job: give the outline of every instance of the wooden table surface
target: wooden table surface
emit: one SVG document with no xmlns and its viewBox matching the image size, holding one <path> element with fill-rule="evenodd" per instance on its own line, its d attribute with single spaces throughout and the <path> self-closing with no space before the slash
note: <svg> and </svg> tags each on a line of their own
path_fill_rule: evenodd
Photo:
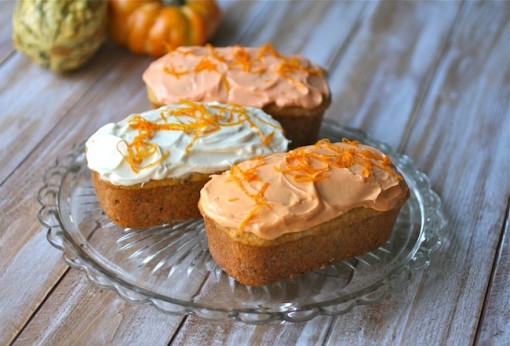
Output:
<svg viewBox="0 0 510 346">
<path fill-rule="evenodd" d="M 369 1 L 220 1 L 225 19 L 211 43 L 220 46 L 236 44 L 255 47 L 270 41 L 280 52 L 304 55 L 327 68 L 334 101 L 325 116 L 349 127 L 356 127 L 411 157 L 417 166 L 430 177 L 433 189 L 441 196 L 448 221 L 441 248 L 433 254 L 429 269 L 416 275 L 409 286 L 388 295 L 380 304 L 357 307 L 347 314 L 334 317 L 317 317 L 308 322 L 254 326 L 228 320 L 209 322 L 194 316 L 170 316 L 150 306 L 125 302 L 115 292 L 94 286 L 81 271 L 67 267 L 60 252 L 46 241 L 46 230 L 39 222 L 36 195 L 42 184 L 42 174 L 75 143 L 83 141 L 103 124 L 150 108 L 141 75 L 152 58 L 134 55 L 108 41 L 85 67 L 64 76 L 39 68 L 12 47 L 10 19 L 15 2 L 0 1 L 0 127 L 0 344 L 100 345 L 105 344 L 145 345 L 274 344 L 310 344 L 503 345 L 510 345 L 510 236 L 509 232 L 510 158 L 510 3 L 506 1 Z"/>
</svg>

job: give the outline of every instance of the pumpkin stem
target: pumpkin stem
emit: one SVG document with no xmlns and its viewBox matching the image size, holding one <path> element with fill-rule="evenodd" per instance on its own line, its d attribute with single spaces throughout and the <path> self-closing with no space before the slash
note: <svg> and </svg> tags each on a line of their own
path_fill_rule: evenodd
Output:
<svg viewBox="0 0 510 346">
<path fill-rule="evenodd" d="M 163 5 L 166 6 L 182 6 L 184 5 L 186 0 L 162 0 Z"/>
</svg>

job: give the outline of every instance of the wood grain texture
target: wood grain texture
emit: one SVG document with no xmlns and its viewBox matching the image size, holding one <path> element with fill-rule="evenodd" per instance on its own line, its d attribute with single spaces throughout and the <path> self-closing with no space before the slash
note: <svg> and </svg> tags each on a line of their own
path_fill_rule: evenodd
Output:
<svg viewBox="0 0 510 346">
<path fill-rule="evenodd" d="M 0 236 L 0 244 L 4 244 L 0 248 L 0 317 L 0 344 L 5 345 L 9 344 L 19 332 L 38 306 L 46 297 L 67 267 L 61 256 L 46 240 L 46 233 L 35 223 L 36 219 L 16 216 L 16 212 L 7 211 L 1 219 L 11 223 L 1 222 L 0 229 L 10 234 L 10 237 Z M 14 197 L 14 210 L 16 205 L 23 207 L 24 215 L 37 215 L 38 208 L 32 195 L 21 198 L 21 194 Z M 30 224 L 27 228 L 21 223 Z M 4 210 L 5 204 L 0 208 Z M 12 241 L 13 237 L 17 241 Z"/>
<path fill-rule="evenodd" d="M 442 197 L 449 224 L 444 233 L 445 244 L 435 256 L 435 262 L 421 281 L 402 339 L 403 343 L 415 342 L 417 334 L 427 344 L 470 344 L 474 338 L 498 242 L 501 232 L 510 189 L 509 152 L 509 127 L 510 63 L 508 59 L 510 27 L 508 2 L 467 3 L 467 9 L 454 32 L 439 66 L 435 77 L 409 138 L 405 151 L 421 165 L 430 177 L 436 190 Z M 431 311 L 435 311 L 426 328 L 437 332 L 428 334 L 420 324 L 411 322 L 431 315 Z"/>
<path fill-rule="evenodd" d="M 507 209 L 505 224 L 499 250 L 498 256 L 496 259 L 484 308 L 482 312 L 481 321 L 478 332 L 476 343 L 482 345 L 504 344 L 510 340 L 510 244 L 510 229 L 509 210 Z"/>
<path fill-rule="evenodd" d="M 0 193 L 10 198 L 0 200 L 0 211 L 4 217 L 0 218 L 0 242 L 7 251 L 0 251 L 0 301 L 9 300 L 15 291 L 24 293 L 0 306 L 0 344 L 9 344 L 23 328 L 23 336 L 31 340 L 39 335 L 45 340 L 69 342 L 65 335 L 70 335 L 84 341 L 96 331 L 98 320 L 106 328 L 118 329 L 117 319 L 89 319 L 90 310 L 72 309 L 72 313 L 62 311 L 62 319 L 59 324 L 52 324 L 45 314 L 47 309 L 30 319 L 43 300 L 46 306 L 65 308 L 59 303 L 53 303 L 53 299 L 61 299 L 51 291 L 68 268 L 62 260 L 62 253 L 49 245 L 45 238 L 45 230 L 35 218 L 40 207 L 36 200 L 36 193 L 42 185 L 42 174 L 63 154 L 74 144 L 84 140 L 105 123 L 119 120 L 134 112 L 140 112 L 150 108 L 141 75 L 151 61 L 150 57 L 132 55 L 120 47 L 107 43 L 94 59 L 80 70 L 68 76 L 59 76 L 32 65 L 24 57 L 15 57 L 7 62 L 20 71 L 9 77 L 15 82 L 14 88 L 18 91 L 9 96 L 0 95 L 6 106 L 16 96 L 20 100 L 17 105 L 23 107 L 33 107 L 33 113 L 27 116 L 27 124 L 21 121 L 17 127 L 1 127 L 2 134 L 17 144 L 15 148 L 9 148 L 9 152 L 17 153 L 0 172 L 6 180 L 0 187 Z M 160 340 L 169 339 L 181 319 L 166 320 L 167 316 L 148 306 L 141 315 L 132 316 L 132 324 L 144 314 L 148 322 L 153 314 L 168 322 Z M 257 2 L 250 2 L 238 7 L 228 1 L 224 7 L 224 12 L 231 17 L 244 20 L 243 14 L 237 11 L 247 11 L 253 14 L 259 13 L 261 4 Z M 92 296 L 100 307 L 107 310 L 110 305 L 118 307 L 120 298 L 112 299 L 115 295 L 111 292 L 105 295 L 102 290 L 95 290 Z M 89 280 L 79 271 L 66 286 L 71 285 L 82 287 Z M 136 333 L 120 333 L 112 337 L 127 343 L 138 340 Z M 83 334 L 72 334 L 73 320 L 81 320 Z M 23 92 L 31 78 L 38 80 L 26 96 Z M 84 289 L 75 297 L 77 301 L 89 295 L 88 290 Z M 0 74 L 8 75 L 11 70 L 4 64 L 0 69 Z M 33 147 L 29 150 L 14 150 L 25 145 Z M 230 25 L 243 26 L 242 22 L 230 21 Z M 37 141 L 29 136 L 27 131 L 38 136 Z M 9 119 L 16 119 L 21 115 L 17 112 Z M 46 85 L 51 86 L 52 90 L 45 90 Z M 30 125 L 30 119 L 38 123 Z M 7 155 L 0 158 L 10 160 Z M 132 304 L 121 305 L 130 308 Z M 247 5 L 252 5 L 259 9 L 254 9 Z M 238 28 L 235 33 L 242 32 Z"/>
<path fill-rule="evenodd" d="M 11 22 L 11 16 L 16 3 L 16 0 L 7 0 L 3 1 L 0 1 L 0 23 L 4 23 L 0 29 L 0 64 L 11 55 L 14 50 L 11 39 L 12 26 Z"/>
<path fill-rule="evenodd" d="M 266 1 L 249 0 L 241 1 L 219 0 L 218 3 L 223 13 L 221 25 L 211 39 L 211 44 L 218 47 L 231 45 L 234 44 L 240 44 L 246 36 L 250 36 L 250 30 L 261 16 L 265 13 L 264 10 L 270 4 Z"/>
<path fill-rule="evenodd" d="M 431 267 L 408 289 L 409 293 L 403 296 L 405 311 L 396 311 L 393 304 L 381 308 L 377 306 L 366 312 L 360 321 L 353 313 L 354 323 L 339 317 L 327 342 L 332 345 L 355 341 L 347 335 L 355 335 L 357 342 L 411 344 L 467 344 L 472 343 L 491 266 L 508 196 L 508 149 L 500 144 L 508 142 L 508 58 L 505 53 L 508 42 L 508 19 L 503 15 L 508 12 L 505 3 L 469 4 L 461 16 L 440 62 L 423 104 L 417 111 L 418 117 L 405 147 L 407 152 L 431 177 L 434 187 L 442 197 L 450 224 L 445 231 L 444 245 L 432 259 Z M 499 123 L 502 127 L 496 131 L 494 123 Z M 388 316 L 395 321 L 387 325 Z M 376 323 L 364 322 L 373 320 L 375 315 Z"/>
<path fill-rule="evenodd" d="M 402 297 L 404 310 L 394 310 L 398 303 L 378 305 L 364 312 L 360 320 L 357 312 L 351 315 L 353 319 L 338 317 L 328 339 L 328 344 L 358 343 L 423 344 L 468 344 L 472 342 L 495 250 L 495 243 L 498 238 L 508 195 L 508 149 L 499 143 L 508 143 L 508 57 L 504 54 L 508 49 L 507 6 L 502 3 L 485 3 L 479 5 L 469 4 L 462 13 L 440 61 L 423 103 L 417 110 L 417 119 L 406 146 L 407 153 L 431 176 L 434 187 L 444 199 L 445 209 L 450 222 L 445 235 L 444 245 L 433 258 L 430 269 L 419 277 Z M 493 121 L 501 125 L 500 131 L 495 130 Z"/>
<path fill-rule="evenodd" d="M 330 66 L 330 78 L 334 103 L 327 112 L 327 116 L 350 126 L 361 125 L 364 130 L 397 147 L 403 137 L 407 124 L 419 102 L 421 93 L 426 93 L 428 82 L 440 56 L 429 52 L 439 52 L 445 44 L 459 10 L 459 3 L 449 2 L 439 6 L 420 3 L 371 3 L 355 16 L 350 13 L 350 26 L 339 26 L 338 15 L 350 11 L 337 8 L 331 18 L 336 23 L 339 34 L 335 36 L 326 36 L 330 41 L 321 40 L 321 46 L 327 47 L 331 55 L 322 57 L 323 62 L 336 61 L 337 66 Z M 177 344 L 202 344 L 212 340 L 227 344 L 254 344 L 275 339 L 284 344 L 313 344 L 325 342 L 332 345 L 343 344 L 357 344 L 362 342 L 391 344 L 399 340 L 405 328 L 405 316 L 409 314 L 417 288 L 419 277 L 408 289 L 390 296 L 382 304 L 366 307 L 358 307 L 347 315 L 334 318 L 323 317 L 314 319 L 306 324 L 286 324 L 274 326 L 245 327 L 238 323 L 230 321 L 217 322 L 212 324 L 189 317 L 174 340 Z M 353 35 L 341 59 L 335 59 L 334 54 L 345 41 L 335 41 L 335 37 L 344 40 Z M 298 47 L 307 51 L 307 44 Z M 352 107 L 352 114 L 346 113 Z M 318 44 L 313 39 L 310 44 Z M 396 323 L 399 328 L 392 328 Z"/>
<path fill-rule="evenodd" d="M 83 280 L 84 273 L 77 270 L 71 270 L 52 293 L 51 297 L 35 315 L 29 326 L 18 337 L 13 345 L 63 345 L 67 344 L 80 345 L 104 345 L 117 343 L 121 340 L 133 345 L 162 345 L 167 344 L 182 318 L 158 313 L 152 306 L 135 304 L 122 300 L 115 292 L 97 287 L 87 280 Z"/>
<path fill-rule="evenodd" d="M 395 147 L 400 143 L 415 107 L 419 105 L 421 95 L 425 94 L 433 71 L 441 55 L 441 51 L 459 10 L 460 2 L 429 3 L 423 2 L 383 2 L 369 7 L 363 15 L 362 22 L 355 34 L 350 45 L 330 73 L 333 102 L 328 116 L 333 117 L 344 125 L 361 129 L 373 136 Z"/>
<path fill-rule="evenodd" d="M 89 344 L 232 344 L 471 344 L 474 340 L 485 345 L 506 344 L 509 338 L 509 226 L 503 227 L 510 191 L 509 123 L 510 95 L 510 3 L 502 1 L 459 2 L 227 1 L 221 1 L 225 21 L 212 41 L 216 45 L 258 45 L 271 40 L 276 48 L 286 53 L 301 53 L 327 68 L 334 101 L 325 115 L 348 126 L 358 127 L 375 137 L 403 150 L 430 176 L 434 188 L 442 197 L 449 222 L 442 247 L 433 257 L 430 269 L 416 276 L 411 285 L 386 297 L 380 304 L 358 307 L 346 315 L 333 318 L 319 317 L 306 323 L 248 326 L 231 321 L 210 322 L 194 317 L 172 317 L 159 312 L 152 307 L 123 302 L 114 292 L 92 285 L 83 273 L 65 266 L 59 251 L 50 246 L 36 217 L 39 207 L 35 197 L 42 184 L 42 173 L 75 143 L 85 139 L 104 123 L 124 118 L 128 114 L 149 108 L 140 76 L 151 58 L 130 54 L 122 48 L 107 43 L 92 61 L 75 73 L 59 76 L 39 68 L 18 53 L 12 53 L 5 25 L 0 33 L 0 105 L 5 114 L 0 117 L 0 133 L 4 139 L 0 154 L 0 238 L 0 344 Z M 14 2 L 1 1 L 0 18 L 4 17 Z M 3 50 L 10 57 L 2 59 Z M 498 242 L 501 250 L 496 258 Z"/>
<path fill-rule="evenodd" d="M 204 321 L 194 317 L 189 317 L 186 322 L 172 341 L 172 345 L 209 345 L 214 346 L 229 345 L 319 345 L 326 337 L 328 329 L 324 327 L 330 324 L 329 318 L 325 317 L 321 317 L 305 323 L 289 323 L 264 325 L 258 326 L 248 325 L 238 322 L 228 321 Z"/>
<path fill-rule="evenodd" d="M 0 325 L 0 344 L 12 340 L 33 312 L 52 288 L 66 269 L 61 252 L 51 247 L 45 238 L 45 230 L 37 220 L 37 214 L 40 207 L 36 201 L 37 192 L 42 186 L 42 175 L 55 161 L 61 155 L 75 143 L 82 141 L 99 126 L 92 120 L 98 116 L 103 124 L 113 117 L 124 117 L 128 109 L 140 111 L 148 106 L 141 83 L 127 83 L 126 78 L 133 78 L 143 70 L 140 57 L 129 56 L 123 65 L 114 65 L 101 81 L 109 86 L 113 93 L 105 93 L 102 84 L 96 84 L 86 93 L 87 97 L 79 96 L 81 107 L 69 117 L 69 111 L 57 123 L 58 134 L 45 135 L 42 140 L 22 163 L 0 188 L 0 193 L 10 198 L 0 200 L 0 208 L 4 216 L 0 220 L 0 242 L 8 251 L 0 251 L 0 266 L 2 294 L 10 295 L 14 292 L 24 292 L 6 305 L 6 310 L 0 309 L 0 319 L 6 322 Z M 24 140 L 31 140 L 21 135 L 17 139 L 22 144 Z M 104 103 L 95 102 L 99 94 Z M 119 109 L 122 115 L 118 115 L 113 109 Z M 64 88 L 68 85 L 64 83 L 60 87 Z M 129 101 L 139 102 L 134 104 Z M 112 107 L 106 107 L 105 103 Z"/>
<path fill-rule="evenodd" d="M 27 58 L 18 52 L 0 66 L 0 73 L 6 81 L 12 82 L 0 84 L 0 104 L 3 114 L 0 120 L 0 127 L 3 140 L 3 144 L 0 148 L 0 164 L 3 168 L 0 172 L 0 185 L 4 183 L 7 178 L 28 154 L 33 150 L 55 125 L 89 89 L 95 83 L 101 78 L 105 76 L 112 67 L 124 53 L 121 48 L 110 45 L 106 45 L 101 48 L 99 53 L 80 70 L 64 75 L 60 75 L 35 65 Z"/>
</svg>

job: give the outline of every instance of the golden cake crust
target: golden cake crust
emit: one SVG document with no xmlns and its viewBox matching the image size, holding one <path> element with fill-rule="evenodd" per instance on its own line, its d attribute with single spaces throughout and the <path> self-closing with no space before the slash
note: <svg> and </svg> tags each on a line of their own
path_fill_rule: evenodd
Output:
<svg viewBox="0 0 510 346">
<path fill-rule="evenodd" d="M 313 109 L 307 109 L 299 107 L 289 107 L 283 108 L 279 107 L 274 104 L 268 105 L 262 108 L 266 113 L 270 115 L 281 124 L 285 132 L 286 137 L 291 140 L 290 149 L 315 143 L 319 137 L 319 133 L 324 113 L 330 104 L 330 98 L 324 100 L 322 104 Z"/>
<path fill-rule="evenodd" d="M 356 208 L 328 222 L 301 232 L 286 234 L 274 240 L 267 240 L 259 238 L 251 233 L 223 227 L 206 215 L 204 217 L 210 252 L 215 261 L 230 275 L 239 282 L 247 285 L 254 286 L 269 284 L 280 280 L 292 278 L 313 270 L 319 269 L 334 263 L 351 258 L 376 249 L 384 244 L 389 239 L 400 208 L 382 212 L 367 208 Z"/>
<path fill-rule="evenodd" d="M 201 188 L 209 179 L 209 175 L 196 173 L 185 179 L 175 179 L 171 178 L 159 180 L 152 180 L 144 184 L 125 186 L 114 185 L 107 181 L 100 178 L 98 172 L 92 171 L 92 179 L 98 200 L 108 217 L 116 224 L 122 227 L 139 228 L 154 226 L 159 224 L 198 218 L 200 214 L 197 206 Z"/>
</svg>

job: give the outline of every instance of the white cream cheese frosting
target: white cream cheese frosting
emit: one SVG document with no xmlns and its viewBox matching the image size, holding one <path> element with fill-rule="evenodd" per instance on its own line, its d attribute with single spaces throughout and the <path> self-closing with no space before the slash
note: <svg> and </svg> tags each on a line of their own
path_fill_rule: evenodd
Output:
<svg viewBox="0 0 510 346">
<path fill-rule="evenodd" d="M 260 109 L 235 105 L 228 105 L 215 102 L 205 103 L 186 102 L 176 105 L 170 105 L 138 114 L 133 114 L 118 122 L 104 125 L 86 141 L 86 156 L 89 168 L 99 174 L 101 178 L 115 185 L 129 186 L 155 180 L 170 178 L 184 179 L 194 173 L 210 174 L 225 171 L 235 164 L 245 160 L 287 150 L 288 140 L 284 137 L 280 124 Z"/>
</svg>

